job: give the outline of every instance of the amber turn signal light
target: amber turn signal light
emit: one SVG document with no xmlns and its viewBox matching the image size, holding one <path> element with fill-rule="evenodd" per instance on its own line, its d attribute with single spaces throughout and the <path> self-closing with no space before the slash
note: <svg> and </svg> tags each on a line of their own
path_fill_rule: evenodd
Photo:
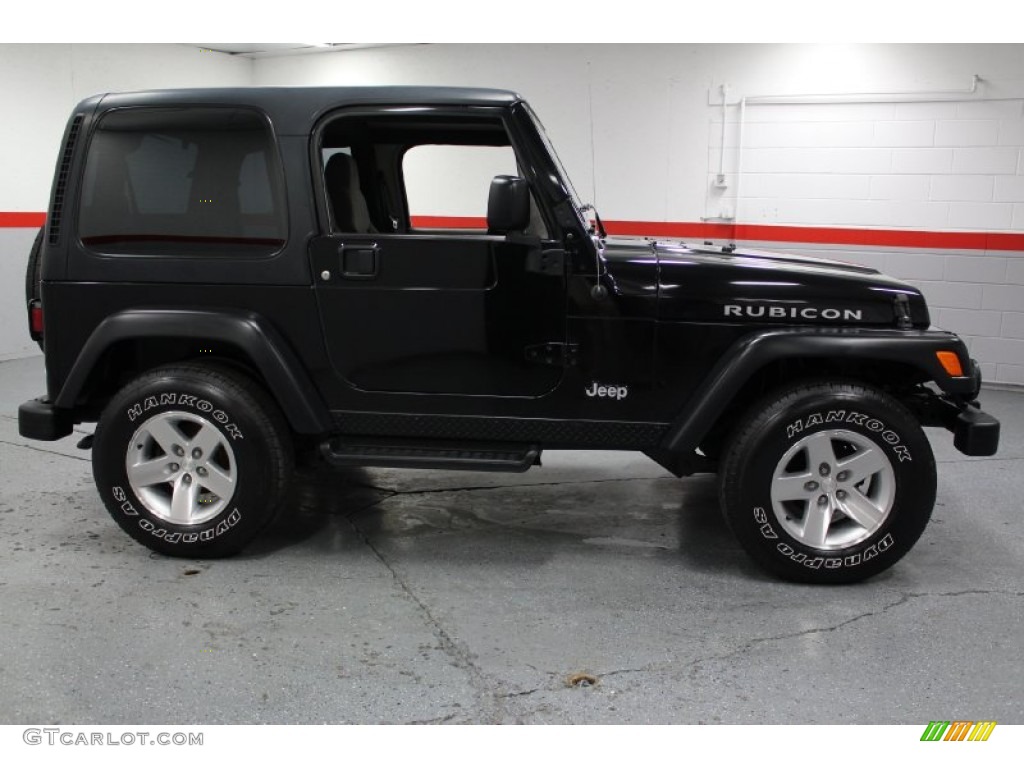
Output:
<svg viewBox="0 0 1024 768">
<path fill-rule="evenodd" d="M 946 373 L 952 377 L 961 377 L 964 375 L 961 363 L 957 353 L 950 351 L 937 351 L 936 356 Z"/>
</svg>

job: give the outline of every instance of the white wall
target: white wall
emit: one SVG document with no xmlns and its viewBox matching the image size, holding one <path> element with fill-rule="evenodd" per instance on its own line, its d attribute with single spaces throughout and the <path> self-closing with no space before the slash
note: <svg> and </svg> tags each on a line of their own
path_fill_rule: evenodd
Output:
<svg viewBox="0 0 1024 768">
<path fill-rule="evenodd" d="M 789 243 L 758 230 L 756 243 L 867 263 L 921 286 L 933 307 L 933 322 L 963 334 L 989 380 L 1024 384 L 1024 221 L 1024 45 L 658 45 L 657 46 L 438 45 L 377 49 L 255 61 L 255 84 L 421 84 L 486 86 L 516 89 L 532 103 L 546 126 L 582 196 L 597 203 L 604 220 L 653 222 L 649 230 L 702 236 L 701 218 L 736 214 L 740 224 L 812 227 L 821 243 Z M 976 92 L 923 103 L 909 98 L 883 103 L 752 105 L 747 108 L 740 169 L 737 106 L 726 113 L 726 189 L 714 186 L 722 142 L 719 86 L 728 85 L 728 103 L 758 95 L 967 90 L 975 73 L 984 78 Z M 892 229 L 925 231 L 928 247 L 841 245 L 828 241 L 828 227 L 858 230 L 860 243 L 872 240 L 863 230 Z M 1012 250 L 952 242 L 949 232 L 1017 233 Z"/>
<path fill-rule="evenodd" d="M 81 99 L 100 92 L 174 87 L 249 85 L 252 75 L 252 60 L 207 52 L 184 45 L 0 45 L 0 103 L 5 104 L 0 129 L 0 212 L 45 212 L 61 137 L 72 108 Z M 39 352 L 27 335 L 23 292 L 26 260 L 35 229 L 0 227 L 0 359 Z"/>
</svg>

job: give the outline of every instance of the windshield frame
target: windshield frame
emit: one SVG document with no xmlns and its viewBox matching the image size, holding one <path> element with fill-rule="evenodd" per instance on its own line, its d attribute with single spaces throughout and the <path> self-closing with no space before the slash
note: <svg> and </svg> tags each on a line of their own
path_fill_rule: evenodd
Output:
<svg viewBox="0 0 1024 768">
<path fill-rule="evenodd" d="M 544 148 L 553 162 L 557 173 L 572 206 L 585 230 L 586 224 L 583 212 L 584 205 L 571 179 L 553 144 L 549 138 L 542 122 L 533 109 L 526 101 L 521 102 L 527 115 L 531 121 Z"/>
</svg>

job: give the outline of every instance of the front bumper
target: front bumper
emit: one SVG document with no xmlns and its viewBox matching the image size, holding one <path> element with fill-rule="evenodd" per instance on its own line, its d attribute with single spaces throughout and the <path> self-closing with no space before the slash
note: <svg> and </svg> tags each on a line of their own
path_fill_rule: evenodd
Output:
<svg viewBox="0 0 1024 768">
<path fill-rule="evenodd" d="M 943 424 L 954 433 L 954 445 L 962 453 L 969 456 L 992 456 L 997 452 L 1000 434 L 1000 421 L 972 405 L 969 405 Z"/>
<path fill-rule="evenodd" d="M 968 373 L 971 383 L 971 394 L 955 399 L 945 397 L 941 399 L 945 405 L 940 407 L 942 425 L 954 433 L 954 445 L 961 452 L 969 456 L 992 456 L 997 452 L 1000 434 L 1000 424 L 998 420 L 981 410 L 976 400 L 981 388 L 982 380 L 980 366 L 976 360 L 971 358 Z"/>
<path fill-rule="evenodd" d="M 1000 421 L 981 410 L 976 398 L 981 387 L 980 365 L 972 358 L 966 380 L 970 382 L 968 393 L 956 395 L 926 391 L 911 399 L 908 404 L 912 406 L 922 425 L 944 427 L 954 433 L 954 445 L 962 453 L 969 456 L 992 456 L 997 452 L 1000 434 Z"/>
<path fill-rule="evenodd" d="M 73 423 L 72 414 L 67 410 L 54 407 L 52 403 L 45 398 L 37 398 L 19 405 L 18 412 L 19 435 L 34 440 L 50 441 L 58 440 L 72 433 Z"/>
</svg>

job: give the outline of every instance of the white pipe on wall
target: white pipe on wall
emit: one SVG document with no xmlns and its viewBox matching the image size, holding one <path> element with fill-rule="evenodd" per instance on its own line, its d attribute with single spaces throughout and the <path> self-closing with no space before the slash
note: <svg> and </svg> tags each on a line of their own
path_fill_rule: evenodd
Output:
<svg viewBox="0 0 1024 768">
<path fill-rule="evenodd" d="M 962 100 L 963 97 L 975 94 L 982 78 L 976 74 L 972 76 L 971 86 L 965 89 L 878 92 L 874 93 L 820 94 L 780 94 L 745 96 L 741 101 L 758 104 L 794 104 L 817 103 L 871 103 L 949 101 Z"/>
<path fill-rule="evenodd" d="M 746 108 L 748 104 L 759 105 L 834 103 L 904 103 L 950 101 L 964 101 L 966 96 L 975 95 L 982 78 L 975 73 L 972 78 L 970 87 L 964 89 L 840 94 L 778 94 L 745 96 L 731 106 L 738 106 L 739 113 L 737 135 L 737 160 L 735 190 L 735 203 L 731 220 L 741 221 L 740 211 L 742 200 L 740 193 L 743 175 L 743 140 Z M 723 112 L 723 141 L 722 156 L 724 161 L 724 115 L 726 104 L 724 84 L 722 88 Z M 1001 99 L 976 98 L 971 101 L 991 101 L 1006 100 L 1005 96 Z M 721 217 L 721 220 L 729 220 L 729 217 Z"/>
</svg>

